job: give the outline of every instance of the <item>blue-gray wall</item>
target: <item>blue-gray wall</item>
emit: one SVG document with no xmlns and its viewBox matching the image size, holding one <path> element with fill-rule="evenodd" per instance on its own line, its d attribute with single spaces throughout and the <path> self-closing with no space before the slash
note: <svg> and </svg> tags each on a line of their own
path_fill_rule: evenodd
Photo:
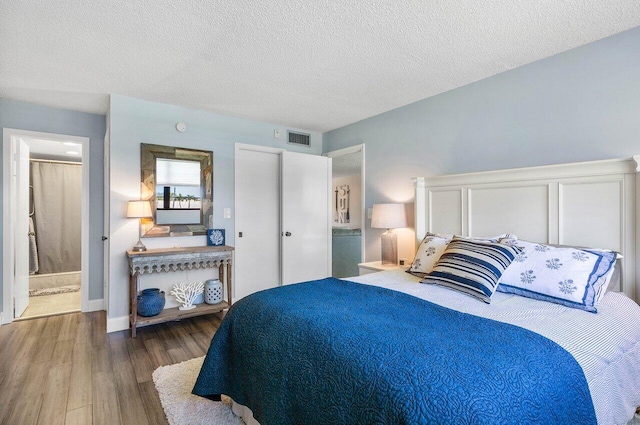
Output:
<svg viewBox="0 0 640 425">
<path fill-rule="evenodd" d="M 106 127 L 105 116 L 48 107 L 22 102 L 5 99 L 0 99 L 0 129 L 8 128 L 86 137 L 90 137 L 90 217 L 89 254 L 90 258 L 89 273 L 89 300 L 103 299 L 103 266 L 104 250 L 101 238 L 103 233 L 103 179 L 104 139 Z M 2 236 L 2 213 L 0 209 L 0 241 Z M 2 294 L 0 290 L 0 311 L 2 308 Z M 2 161 L 0 161 L 0 177 L 2 174 Z M 0 276 L 2 276 L 2 265 L 0 261 Z M 0 185 L 0 198 L 2 189 Z"/>
<path fill-rule="evenodd" d="M 366 144 L 366 206 L 385 201 L 411 202 L 413 195 L 411 177 L 415 176 L 457 173 L 624 157 L 640 154 L 640 27 L 554 56 L 323 134 L 325 152 L 362 143 Z M 367 261 L 379 259 L 379 232 L 367 223 Z"/>
<path fill-rule="evenodd" d="M 321 132 L 303 131 L 310 134 L 311 147 L 287 144 L 287 127 L 177 106 L 147 101 L 112 94 L 110 108 L 110 242 L 109 311 L 108 330 L 126 329 L 128 325 L 128 265 L 125 252 L 135 244 L 138 238 L 138 222 L 125 217 L 127 201 L 140 198 L 140 142 L 213 151 L 214 163 L 213 222 L 215 228 L 226 229 L 226 244 L 234 246 L 234 219 L 224 219 L 223 208 L 230 208 L 232 217 L 235 213 L 234 162 L 236 143 L 265 146 L 318 155 L 322 153 L 322 136 Z M 144 238 L 143 243 L 149 248 L 206 245 L 206 236 L 190 236 L 186 237 Z M 153 274 L 153 285 L 164 289 L 163 277 L 174 283 L 180 274 Z M 175 127 L 178 122 L 186 122 L 187 130 L 183 133 L 178 132 Z M 274 139 L 274 130 L 279 130 L 280 138 Z"/>
</svg>

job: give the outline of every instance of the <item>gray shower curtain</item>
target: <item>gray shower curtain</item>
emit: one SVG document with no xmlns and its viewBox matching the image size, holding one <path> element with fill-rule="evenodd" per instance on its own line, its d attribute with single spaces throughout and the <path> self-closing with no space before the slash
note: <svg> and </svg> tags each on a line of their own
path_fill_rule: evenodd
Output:
<svg viewBox="0 0 640 425">
<path fill-rule="evenodd" d="M 31 166 L 31 176 L 33 188 L 33 201 L 35 213 L 35 228 L 40 274 L 65 272 L 81 270 L 81 221 L 82 169 L 81 165 L 60 163 L 38 162 L 32 161 Z"/>
</svg>

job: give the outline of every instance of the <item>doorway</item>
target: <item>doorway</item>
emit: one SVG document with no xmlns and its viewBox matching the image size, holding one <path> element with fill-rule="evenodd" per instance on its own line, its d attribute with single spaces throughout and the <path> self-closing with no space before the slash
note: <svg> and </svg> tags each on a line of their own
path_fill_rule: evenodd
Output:
<svg viewBox="0 0 640 425">
<path fill-rule="evenodd" d="M 362 144 L 351 147 L 329 152 L 324 154 L 332 159 L 332 276 L 339 278 L 358 276 L 358 263 L 364 262 L 365 230 L 365 146 Z"/>
<path fill-rule="evenodd" d="M 88 310 L 88 259 L 89 163 L 89 138 L 9 129 L 4 129 L 3 160 L 3 305 L 2 322 L 7 324 L 11 321 Z"/>
</svg>

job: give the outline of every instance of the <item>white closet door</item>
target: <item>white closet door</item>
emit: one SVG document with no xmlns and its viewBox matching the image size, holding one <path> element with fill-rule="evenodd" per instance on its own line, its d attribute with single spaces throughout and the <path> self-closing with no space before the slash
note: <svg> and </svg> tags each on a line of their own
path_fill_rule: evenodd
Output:
<svg viewBox="0 0 640 425">
<path fill-rule="evenodd" d="M 16 156 L 15 168 L 17 207 L 15 211 L 16 215 L 15 228 L 15 267 L 14 310 L 14 317 L 19 317 L 22 315 L 29 304 L 29 188 L 29 147 L 21 139 L 15 143 Z"/>
<path fill-rule="evenodd" d="M 236 189 L 235 234 L 235 250 L 234 302 L 256 291 L 280 286 L 280 151 L 273 151 L 240 147 L 236 149 L 235 168 Z"/>
<path fill-rule="evenodd" d="M 288 152 L 283 152 L 282 170 L 282 239 L 282 283 L 288 284 L 323 278 L 331 275 L 330 205 L 331 159 L 320 156 Z"/>
</svg>

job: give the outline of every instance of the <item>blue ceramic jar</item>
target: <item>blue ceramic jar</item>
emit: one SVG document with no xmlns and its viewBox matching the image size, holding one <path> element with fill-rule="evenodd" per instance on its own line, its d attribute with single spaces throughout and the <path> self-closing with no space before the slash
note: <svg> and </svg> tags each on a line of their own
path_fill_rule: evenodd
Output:
<svg viewBox="0 0 640 425">
<path fill-rule="evenodd" d="M 165 292 L 161 291 L 157 288 L 149 288 L 141 291 L 137 298 L 137 311 L 138 315 L 146 317 L 155 316 L 159 314 L 164 309 L 165 303 Z"/>
</svg>

